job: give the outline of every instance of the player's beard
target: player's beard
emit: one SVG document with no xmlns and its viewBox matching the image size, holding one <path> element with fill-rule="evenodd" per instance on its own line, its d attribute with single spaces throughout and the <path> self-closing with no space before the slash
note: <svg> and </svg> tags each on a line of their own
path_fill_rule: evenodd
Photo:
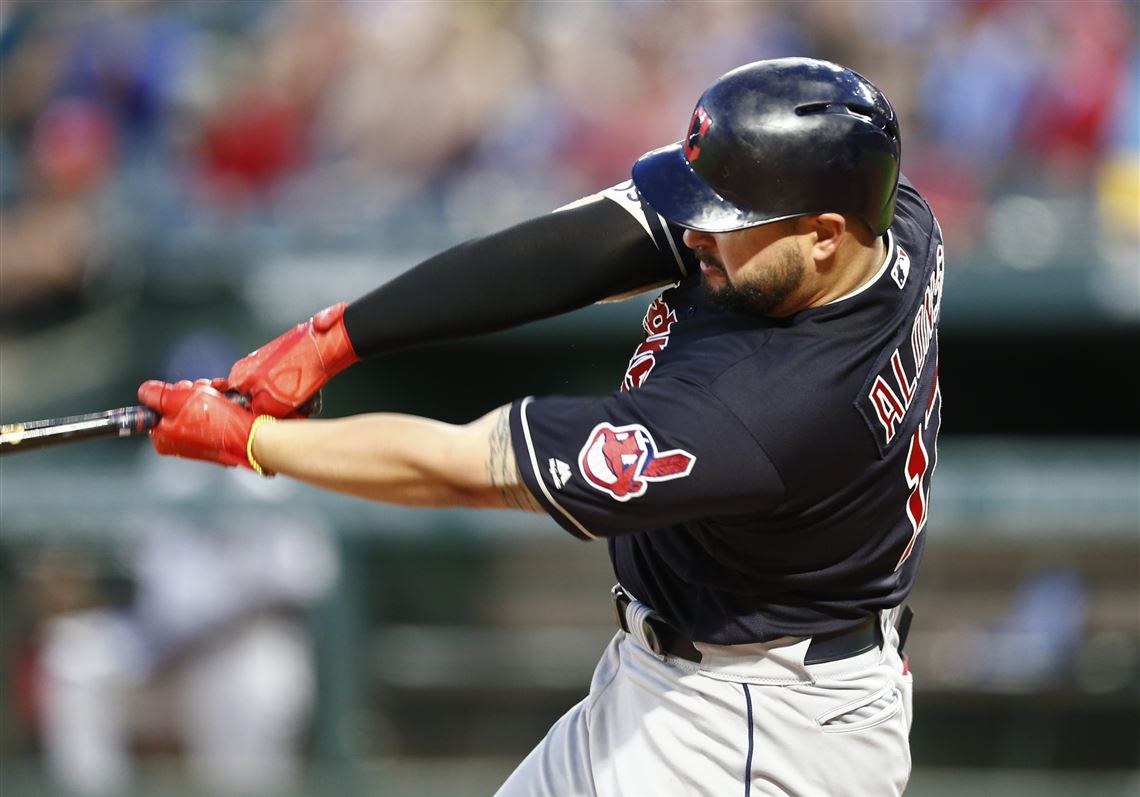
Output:
<svg viewBox="0 0 1140 797">
<path fill-rule="evenodd" d="M 772 262 L 757 272 L 743 275 L 738 272 L 735 283 L 728 275 L 723 265 L 716 256 L 704 249 L 695 250 L 696 257 L 704 263 L 721 272 L 724 277 L 724 284 L 712 285 L 706 276 L 702 274 L 702 284 L 708 296 L 713 302 L 730 311 L 747 315 L 767 316 L 784 302 L 802 284 L 805 274 L 805 269 L 800 253 L 793 246 L 782 250 Z"/>
</svg>

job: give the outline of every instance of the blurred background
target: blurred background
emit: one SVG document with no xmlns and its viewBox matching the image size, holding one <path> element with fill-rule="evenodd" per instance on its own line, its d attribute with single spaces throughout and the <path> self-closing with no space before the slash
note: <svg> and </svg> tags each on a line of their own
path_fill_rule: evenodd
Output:
<svg viewBox="0 0 1140 797">
<path fill-rule="evenodd" d="M 755 59 L 805 54 L 843 62 L 868 76 L 891 97 L 902 119 L 904 170 L 933 204 L 945 233 L 948 263 L 941 338 L 944 422 L 923 573 L 911 603 L 918 613 L 908 646 L 916 681 L 912 795 L 1135 795 L 1140 793 L 1140 430 L 1135 389 L 1140 341 L 1140 17 L 1136 0 L 885 2 L 394 2 L 382 0 L 0 0 L 0 420 L 10 422 L 131 404 L 139 381 L 223 375 L 234 359 L 334 301 L 353 299 L 434 252 L 625 180 L 636 155 L 682 137 L 699 91 L 727 69 Z M 587 687 L 595 659 L 612 632 L 605 548 L 574 541 L 548 520 L 502 513 L 404 511 L 326 495 L 300 485 L 157 458 L 142 440 L 91 443 L 4 458 L 0 472 L 0 791 L 5 795 L 487 795 Z M 394 355 L 359 365 L 326 388 L 326 416 L 392 409 L 463 422 L 521 394 L 610 392 L 639 338 L 645 297 L 485 338 Z"/>
</svg>

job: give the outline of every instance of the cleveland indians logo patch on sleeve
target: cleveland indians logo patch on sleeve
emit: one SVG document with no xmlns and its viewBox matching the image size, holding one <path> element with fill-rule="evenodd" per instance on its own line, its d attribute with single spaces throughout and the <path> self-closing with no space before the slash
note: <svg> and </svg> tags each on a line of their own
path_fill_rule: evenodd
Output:
<svg viewBox="0 0 1140 797">
<path fill-rule="evenodd" d="M 696 460 L 695 455 L 683 450 L 659 451 L 653 437 L 646 427 L 639 424 L 617 426 L 604 422 L 595 427 L 579 455 L 579 467 L 588 484 L 622 502 L 644 495 L 649 482 L 665 481 L 685 477 L 691 472 Z"/>
</svg>

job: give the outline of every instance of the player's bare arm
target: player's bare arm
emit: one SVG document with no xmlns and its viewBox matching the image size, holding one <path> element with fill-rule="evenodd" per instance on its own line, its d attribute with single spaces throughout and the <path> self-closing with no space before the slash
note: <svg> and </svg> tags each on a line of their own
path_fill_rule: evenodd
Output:
<svg viewBox="0 0 1140 797">
<path fill-rule="evenodd" d="M 420 507 L 510 508 L 537 512 L 542 511 L 519 477 L 510 440 L 509 407 L 502 407 L 471 423 L 454 425 L 419 417 L 393 414 L 371 414 L 337 420 L 275 423 L 259 427 L 252 444 L 253 456 L 264 468 L 331 490 L 382 502 Z"/>
<path fill-rule="evenodd" d="M 140 401 L 163 416 L 151 439 L 162 453 L 284 474 L 330 490 L 384 502 L 408 506 L 498 508 L 542 511 L 519 477 L 511 444 L 508 405 L 465 425 L 456 425 L 403 414 L 369 414 L 334 420 L 274 421 L 265 415 L 257 418 L 247 409 L 227 399 L 204 380 L 196 384 L 148 382 L 139 390 Z"/>
</svg>

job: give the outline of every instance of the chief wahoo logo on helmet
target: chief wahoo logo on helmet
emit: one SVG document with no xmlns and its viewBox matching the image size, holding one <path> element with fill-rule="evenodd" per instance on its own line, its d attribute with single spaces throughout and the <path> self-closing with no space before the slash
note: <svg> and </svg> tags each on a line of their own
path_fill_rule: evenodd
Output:
<svg viewBox="0 0 1140 797">
<path fill-rule="evenodd" d="M 701 141 L 710 128 L 712 120 L 702 105 L 698 105 L 693 113 L 688 133 L 684 142 L 684 155 L 689 162 L 693 162 L 699 157 L 701 148 Z"/>
</svg>

